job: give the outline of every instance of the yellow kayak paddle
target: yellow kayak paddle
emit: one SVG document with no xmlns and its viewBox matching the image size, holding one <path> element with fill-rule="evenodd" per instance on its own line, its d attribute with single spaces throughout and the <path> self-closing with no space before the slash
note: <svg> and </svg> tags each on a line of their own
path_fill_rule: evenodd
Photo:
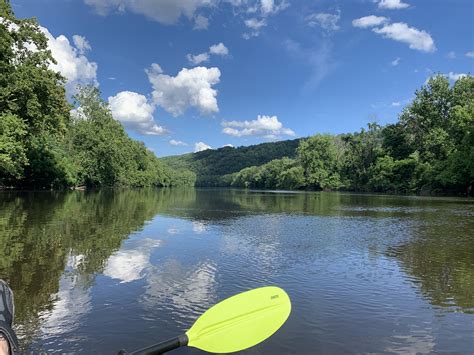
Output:
<svg viewBox="0 0 474 355">
<path fill-rule="evenodd" d="M 249 348 L 267 339 L 279 329 L 286 321 L 291 311 L 291 302 L 285 291 L 277 287 L 267 286 L 240 293 L 222 301 L 203 313 L 186 333 L 170 340 L 130 353 L 134 354 L 160 354 L 184 346 L 189 346 L 213 353 L 231 353 Z"/>
</svg>

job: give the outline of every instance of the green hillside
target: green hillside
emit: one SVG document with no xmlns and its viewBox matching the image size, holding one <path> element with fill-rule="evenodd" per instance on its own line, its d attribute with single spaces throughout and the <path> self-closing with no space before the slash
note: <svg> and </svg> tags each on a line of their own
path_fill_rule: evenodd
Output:
<svg viewBox="0 0 474 355">
<path fill-rule="evenodd" d="M 225 147 L 214 150 L 206 150 L 201 152 L 161 158 L 159 159 L 172 169 L 180 171 L 185 170 L 191 170 L 197 175 L 196 186 L 209 186 L 230 185 L 229 175 L 238 172 L 244 168 L 252 166 L 259 166 L 269 162 L 275 159 L 280 159 L 284 157 L 295 158 L 300 139 L 259 144 L 257 145 L 236 147 Z"/>
</svg>

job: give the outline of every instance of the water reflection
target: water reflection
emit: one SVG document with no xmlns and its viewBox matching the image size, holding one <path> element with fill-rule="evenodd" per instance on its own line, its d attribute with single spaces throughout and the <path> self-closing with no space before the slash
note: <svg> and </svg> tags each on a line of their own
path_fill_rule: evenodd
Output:
<svg viewBox="0 0 474 355">
<path fill-rule="evenodd" d="M 116 191 L 15 193 L 0 193 L 0 277 L 8 280 L 15 292 L 18 331 L 24 348 L 35 351 L 56 351 L 110 352 L 121 347 L 118 340 L 131 348 L 138 347 L 156 337 L 165 338 L 187 328 L 199 314 L 219 300 L 240 291 L 265 284 L 279 284 L 291 292 L 295 307 L 284 337 L 277 334 L 271 343 L 254 349 L 252 353 L 304 352 L 316 349 L 328 352 L 401 352 L 466 351 L 470 346 L 467 326 L 474 309 L 474 208 L 471 200 L 358 195 L 331 193 L 279 193 L 266 191 L 173 189 Z M 140 334 L 129 333 L 130 324 L 140 329 Z M 374 336 L 361 341 L 370 331 Z"/>
<path fill-rule="evenodd" d="M 144 277 L 143 273 L 150 265 L 150 255 L 153 249 L 160 246 L 162 242 L 159 240 L 147 239 L 142 239 L 134 243 L 130 243 L 125 247 L 111 255 L 108 260 L 105 268 L 103 274 L 111 278 L 120 280 L 123 283 L 138 280 Z"/>
</svg>

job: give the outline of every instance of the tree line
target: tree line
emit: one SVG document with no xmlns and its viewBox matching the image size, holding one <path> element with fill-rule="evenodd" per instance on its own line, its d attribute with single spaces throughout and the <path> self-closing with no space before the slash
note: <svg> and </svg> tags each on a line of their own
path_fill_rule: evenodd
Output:
<svg viewBox="0 0 474 355">
<path fill-rule="evenodd" d="M 459 78 L 452 86 L 444 75 L 435 75 L 415 93 L 415 99 L 401 112 L 397 123 L 387 125 L 383 127 L 375 123 L 368 124 L 368 128 L 355 133 L 337 135 L 319 134 L 300 141 L 295 159 L 284 158 L 271 161 L 263 165 L 247 167 L 232 175 L 228 180 L 231 186 L 257 188 L 301 189 L 367 191 L 403 193 L 452 193 L 472 194 L 474 179 L 474 77 L 470 75 Z"/>
<path fill-rule="evenodd" d="M 55 63 L 47 44 L 47 40 L 35 19 L 16 19 L 8 1 L 0 0 L 0 186 L 24 188 L 61 188 L 83 186 L 91 187 L 114 186 L 153 186 L 194 185 L 195 174 L 189 171 L 172 170 L 163 165 L 153 153 L 146 149 L 143 143 L 131 139 L 119 122 L 114 119 L 106 102 L 101 98 L 99 90 L 92 86 L 79 88 L 74 98 L 74 106 L 67 101 L 65 89 L 65 78 L 49 68 L 50 63 Z"/>
</svg>

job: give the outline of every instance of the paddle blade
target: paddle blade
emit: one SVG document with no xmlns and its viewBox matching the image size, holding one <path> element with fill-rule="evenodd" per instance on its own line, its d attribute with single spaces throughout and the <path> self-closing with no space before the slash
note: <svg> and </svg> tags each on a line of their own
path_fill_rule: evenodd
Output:
<svg viewBox="0 0 474 355">
<path fill-rule="evenodd" d="M 186 333 L 189 340 L 188 345 L 205 351 L 217 353 L 228 353 L 242 350 L 254 346 L 274 334 L 286 321 L 291 311 L 291 302 L 285 291 L 277 287 L 269 286 L 247 291 L 231 297 L 217 304 L 205 312 Z"/>
</svg>

